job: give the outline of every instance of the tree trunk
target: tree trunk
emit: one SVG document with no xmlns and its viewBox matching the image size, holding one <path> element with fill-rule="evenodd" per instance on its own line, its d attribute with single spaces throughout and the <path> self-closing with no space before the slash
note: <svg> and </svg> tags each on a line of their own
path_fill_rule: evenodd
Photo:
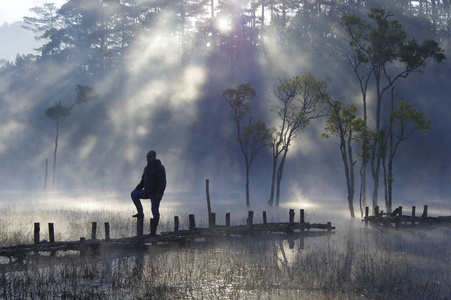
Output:
<svg viewBox="0 0 451 300">
<path fill-rule="evenodd" d="M 53 165 L 53 172 L 52 185 L 52 189 L 56 188 L 55 187 L 56 168 L 57 156 L 58 143 L 59 131 L 59 124 L 57 124 L 56 129 L 55 143 Z"/>
<path fill-rule="evenodd" d="M 388 171 L 388 175 L 386 179 L 387 183 L 387 187 L 386 206 L 387 212 L 391 212 L 392 210 L 392 194 L 393 172 L 393 164 L 394 154 L 393 133 L 393 119 L 394 118 L 390 117 L 390 121 L 389 144 L 389 154 Z M 391 113 L 393 113 L 394 109 L 394 88 L 395 90 L 394 86 L 391 90 Z"/>
<path fill-rule="evenodd" d="M 276 197 L 275 206 L 279 206 L 280 198 L 280 184 L 282 179 L 283 173 L 284 164 L 286 159 L 286 154 L 287 156 L 288 149 L 285 149 L 280 163 L 277 172 L 277 184 Z"/>
<path fill-rule="evenodd" d="M 212 0 L 210 1 L 210 5 L 211 19 L 215 18 L 214 17 L 214 0 Z"/>
<path fill-rule="evenodd" d="M 360 173 L 361 178 L 360 193 L 360 203 L 361 215 L 365 214 L 364 213 L 363 211 L 368 205 L 367 206 L 366 193 L 366 163 L 364 162 L 363 161 L 361 166 Z"/>
<path fill-rule="evenodd" d="M 387 172 L 386 163 L 385 157 L 382 158 L 383 176 L 384 190 L 385 202 L 386 210 L 387 212 L 391 212 L 391 205 L 389 204 L 388 195 L 388 176 Z"/>
<path fill-rule="evenodd" d="M 373 179 L 373 207 L 378 206 L 378 199 L 379 179 L 381 160 L 381 156 L 377 154 L 379 149 L 380 151 L 380 147 L 376 141 L 373 142 L 374 146 L 372 152 L 371 163 Z M 377 99 L 376 108 L 376 131 L 375 129 L 376 134 L 379 134 L 380 128 L 381 115 L 382 99 L 382 94 L 380 88 L 380 69 L 375 69 L 374 73 L 376 82 Z"/>
<path fill-rule="evenodd" d="M 249 207 L 250 205 L 250 198 L 249 185 L 249 181 L 250 165 L 246 156 L 246 206 Z"/>
<path fill-rule="evenodd" d="M 46 159 L 45 164 L 45 171 L 44 186 L 44 190 L 47 190 L 47 186 L 48 170 L 48 159 Z"/>
<path fill-rule="evenodd" d="M 274 149 L 273 156 L 272 175 L 271 185 L 270 198 L 268 201 L 268 205 L 271 206 L 274 204 L 274 196 L 275 186 L 276 170 L 278 158 L 278 155 Z"/>
<path fill-rule="evenodd" d="M 355 218 L 354 205 L 353 207 L 354 197 L 354 181 L 353 183 L 354 178 L 352 168 L 353 170 L 352 153 L 348 153 L 348 150 L 351 150 L 349 145 L 346 144 L 346 141 L 344 137 L 341 140 L 341 144 L 340 149 L 341 149 L 343 164 L 344 162 L 346 180 L 347 186 L 348 198 L 347 196 L 350 214 L 352 218 Z M 351 141 L 351 137 L 349 137 L 348 142 L 349 144 Z"/>
<path fill-rule="evenodd" d="M 353 183 L 351 179 L 352 159 L 352 154 L 351 157 L 351 161 L 348 160 L 349 155 L 347 151 L 347 145 L 346 140 L 344 136 L 340 136 L 340 150 L 345 171 L 345 175 L 348 195 L 347 198 L 351 217 L 353 218 L 355 217 L 353 203 L 354 192 L 353 187 Z M 350 140 L 347 141 L 350 142 Z"/>
<path fill-rule="evenodd" d="M 392 193 L 393 175 L 393 157 L 390 155 L 389 159 L 388 168 L 387 188 L 387 195 L 388 199 L 387 204 L 387 211 L 392 211 Z"/>
</svg>

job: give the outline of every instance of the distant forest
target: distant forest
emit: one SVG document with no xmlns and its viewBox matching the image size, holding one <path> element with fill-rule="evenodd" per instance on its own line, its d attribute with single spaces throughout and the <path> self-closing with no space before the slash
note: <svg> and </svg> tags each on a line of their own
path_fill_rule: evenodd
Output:
<svg viewBox="0 0 451 300">
<path fill-rule="evenodd" d="M 101 95 L 99 99 L 73 110 L 61 138 L 61 187 L 105 187 L 117 183 L 132 184 L 131 176 L 149 146 L 163 153 L 177 171 L 173 178 L 173 182 L 202 181 L 214 169 L 218 178 L 231 178 L 230 173 L 242 169 L 233 127 L 224 112 L 222 91 L 250 82 L 258 100 L 252 107 L 253 115 L 271 125 L 276 122 L 267 101 L 274 97 L 274 88 L 279 80 L 310 73 L 328 86 L 330 96 L 356 106 L 358 118 L 366 117 L 362 108 L 362 78 L 356 77 L 356 68 L 349 59 L 353 53 L 362 64 L 368 63 L 353 43 L 351 32 L 344 22 L 344 16 L 353 16 L 384 32 L 383 25 L 368 17 L 372 8 L 383 8 L 388 20 L 397 20 L 406 34 L 405 41 L 436 41 L 446 55 L 451 35 L 451 0 L 394 1 L 254 0 L 68 0 L 60 9 L 50 3 L 32 9 L 29 16 L 24 16 L 23 27 L 32 32 L 43 45 L 34 54 L 20 55 L 14 61 L 0 60 L 0 128 L 4 128 L 1 136 L 0 159 L 6 164 L 2 172 L 25 178 L 28 185 L 39 187 L 43 179 L 43 162 L 53 154 L 53 126 L 43 114 L 47 108 L 58 101 L 69 102 L 75 97 L 74 88 L 79 85 L 93 87 Z M 390 82 L 393 70 L 405 64 L 407 69 L 420 73 L 433 61 L 425 61 L 413 68 L 404 59 L 384 58 L 391 65 L 386 78 L 391 88 L 396 86 Z M 348 167 L 355 166 L 356 178 L 361 178 L 361 161 L 365 159 L 365 152 L 358 149 L 359 141 L 353 141 L 355 154 Z M 372 78 L 368 90 L 376 98 L 377 83 Z M 341 156 L 335 156 L 340 173 L 334 177 L 343 178 Z M 325 125 L 325 118 L 314 140 L 326 144 L 320 137 Z M 425 57 L 441 62 L 436 53 L 427 53 Z M 321 150 L 338 152 L 336 145 L 328 145 Z M 387 103 L 385 111 L 380 119 L 389 118 L 390 110 Z M 347 190 L 361 194 L 361 184 Z M 414 79 L 413 96 L 415 88 L 422 89 L 418 79 Z M 259 178 L 264 184 L 269 193 L 269 179 Z M 405 91 L 407 85 L 400 83 L 396 91 Z M 37 153 L 32 159 L 23 160 L 30 154 L 31 149 Z M 422 107 L 420 100 L 410 99 L 413 104 Z M 373 206 L 377 205 L 377 194 L 373 193 Z M 373 152 L 372 156 L 380 160 L 380 154 Z M 25 161 L 18 167 L 17 158 Z M 6 180 L 5 185 L 11 184 L 16 180 Z M 376 122 L 369 114 L 368 122 Z M 377 163 L 373 162 L 373 178 Z M 191 153 L 191 159 L 181 157 Z M 425 76 L 427 83 L 434 80 Z M 379 70 L 386 73 L 385 65 Z M 391 208 L 391 200 L 385 204 Z"/>
<path fill-rule="evenodd" d="M 384 7 L 386 11 L 392 12 L 408 32 L 415 33 L 415 37 L 420 40 L 426 37 L 438 40 L 449 40 L 451 12 L 450 1 L 319 1 L 294 0 L 274 1 L 251 1 L 179 0 L 157 1 L 135 0 L 71 0 L 58 9 L 52 3 L 32 9 L 31 16 L 24 17 L 25 28 L 35 33 L 35 38 L 44 42 L 37 55 L 32 54 L 20 56 L 13 62 L 2 61 L 2 74 L 11 74 L 28 65 L 51 62 L 72 66 L 72 76 L 83 76 L 83 78 L 98 78 L 134 63 L 131 52 L 144 50 L 156 41 L 139 41 L 140 37 L 157 29 L 164 32 L 166 50 L 181 54 L 177 57 L 180 63 L 201 57 L 207 57 L 213 65 L 219 60 L 235 67 L 228 71 L 239 74 L 239 67 L 246 68 L 248 60 L 257 59 L 260 55 L 277 56 L 271 47 L 274 39 L 285 48 L 317 55 L 321 53 L 330 56 L 334 49 L 333 45 L 342 44 L 343 37 L 340 33 L 339 23 L 342 16 L 348 14 L 365 17 L 370 7 Z M 159 63 L 156 56 L 154 63 Z"/>
</svg>

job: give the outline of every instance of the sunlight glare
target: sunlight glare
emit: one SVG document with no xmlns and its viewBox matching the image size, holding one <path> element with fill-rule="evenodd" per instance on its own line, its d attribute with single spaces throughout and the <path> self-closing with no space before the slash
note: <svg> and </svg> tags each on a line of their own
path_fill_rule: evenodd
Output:
<svg viewBox="0 0 451 300">
<path fill-rule="evenodd" d="M 158 19 L 158 23 L 152 31 L 144 32 L 137 38 L 135 43 L 132 48 L 133 50 L 131 54 L 131 63 L 128 70 L 131 74 L 137 75 L 141 73 L 146 73 L 150 71 L 153 73 L 163 71 L 158 69 L 152 70 L 158 66 L 163 66 L 167 69 L 175 65 L 180 61 L 181 53 L 179 50 L 177 37 L 172 35 L 168 32 L 166 20 L 166 14 L 162 13 Z"/>
<path fill-rule="evenodd" d="M 80 160 L 87 159 L 93 150 L 94 150 L 97 143 L 97 138 L 93 135 L 89 135 L 89 136 L 83 139 L 83 142 L 81 146 L 80 144 L 81 149 L 78 156 Z"/>
<path fill-rule="evenodd" d="M 178 89 L 175 94 L 175 100 L 182 102 L 190 102 L 194 101 L 199 98 L 202 91 L 202 87 L 205 82 L 206 78 L 206 72 L 201 66 L 189 66 L 185 68 L 184 73 L 180 79 L 181 83 Z"/>
<path fill-rule="evenodd" d="M 292 195 L 291 199 L 288 199 L 288 201 L 284 202 L 279 206 L 286 208 L 288 208 L 293 209 L 291 208 L 300 209 L 316 209 L 320 207 L 319 205 L 315 203 L 303 193 L 300 186 L 294 184 L 291 188 L 290 194 Z"/>
<path fill-rule="evenodd" d="M 1 154 L 16 141 L 17 141 L 17 137 L 20 136 L 20 132 L 22 132 L 26 127 L 25 125 L 14 120 L 8 120 L 6 124 L 2 124 L 0 128 L 0 154 Z"/>
<path fill-rule="evenodd" d="M 225 34 L 231 31 L 231 29 L 232 29 L 230 20 L 222 17 L 219 17 L 215 20 L 214 25 L 214 26 L 220 33 Z"/>
</svg>

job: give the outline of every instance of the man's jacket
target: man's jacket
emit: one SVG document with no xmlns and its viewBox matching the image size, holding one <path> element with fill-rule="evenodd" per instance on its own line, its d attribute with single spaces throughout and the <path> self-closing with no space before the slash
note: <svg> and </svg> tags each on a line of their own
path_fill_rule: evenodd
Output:
<svg viewBox="0 0 451 300">
<path fill-rule="evenodd" d="M 156 158 L 152 163 L 147 165 L 144 170 L 140 183 L 136 186 L 135 190 L 140 190 L 144 189 L 149 197 L 152 196 L 159 196 L 160 198 L 163 196 L 166 186 L 166 178 L 165 169 L 160 160 Z"/>
</svg>

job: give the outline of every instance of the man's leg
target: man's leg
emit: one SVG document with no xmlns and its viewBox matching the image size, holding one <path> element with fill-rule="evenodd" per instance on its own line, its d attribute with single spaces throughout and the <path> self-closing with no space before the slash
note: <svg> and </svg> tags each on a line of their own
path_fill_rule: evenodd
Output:
<svg viewBox="0 0 451 300">
<path fill-rule="evenodd" d="M 143 190 L 139 190 L 141 191 L 134 191 L 131 193 L 131 197 L 134 204 L 137 210 L 137 214 L 133 216 L 135 217 L 144 216 L 143 211 L 143 207 L 141 202 L 140 199 L 144 199 L 147 198 Z"/>
<path fill-rule="evenodd" d="M 156 196 L 152 196 L 150 197 L 151 203 L 151 207 L 153 217 L 151 220 L 151 235 L 156 235 L 156 231 L 158 226 L 160 217 L 159 208 L 160 203 L 161 199 L 157 199 L 157 197 Z"/>
<path fill-rule="evenodd" d="M 151 207 L 152 213 L 154 219 L 159 219 L 160 217 L 159 208 L 161 199 L 157 199 L 157 197 L 155 196 L 151 196 L 150 199 L 151 203 Z"/>
</svg>

